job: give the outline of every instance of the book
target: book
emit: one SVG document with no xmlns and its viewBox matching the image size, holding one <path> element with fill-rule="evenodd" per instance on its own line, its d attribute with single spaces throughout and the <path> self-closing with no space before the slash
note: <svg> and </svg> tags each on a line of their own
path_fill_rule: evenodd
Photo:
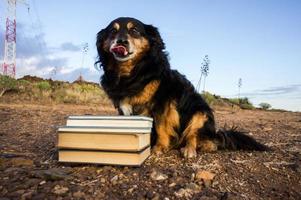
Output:
<svg viewBox="0 0 301 200">
<path fill-rule="evenodd" d="M 115 150 L 120 151 L 135 152 L 139 151 L 144 148 L 150 144 L 150 136 L 151 128 L 133 127 L 119 127 L 97 126 L 84 127 L 78 126 L 63 126 L 58 128 L 58 142 L 57 147 L 60 149 L 78 149 L 101 150 Z"/>
<path fill-rule="evenodd" d="M 150 154 L 150 137 L 153 123 L 153 119 L 151 118 L 140 116 L 93 116 L 87 115 L 85 116 L 69 116 L 67 120 L 66 126 L 60 126 L 57 131 L 57 135 L 58 143 L 57 142 L 59 162 L 82 163 L 112 164 L 113 165 L 130 165 L 137 166 L 141 165 Z"/>
<path fill-rule="evenodd" d="M 153 119 L 148 117 L 140 116 L 93 116 L 87 115 L 85 116 L 69 116 L 67 120 L 67 126 L 96 126 L 127 127 L 146 127 L 150 128 L 152 127 Z"/>
<path fill-rule="evenodd" d="M 139 152 L 128 152 L 112 151 L 78 150 L 73 150 L 75 149 L 69 150 L 67 149 L 59 150 L 59 162 L 78 163 L 87 163 L 102 164 L 117 165 L 136 166 L 140 166 L 147 158 L 150 154 L 150 147 L 148 147 Z"/>
</svg>

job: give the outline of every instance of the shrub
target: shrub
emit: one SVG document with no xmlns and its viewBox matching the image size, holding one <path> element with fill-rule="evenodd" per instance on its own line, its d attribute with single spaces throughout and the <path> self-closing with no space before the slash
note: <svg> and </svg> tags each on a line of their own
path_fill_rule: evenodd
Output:
<svg viewBox="0 0 301 200">
<path fill-rule="evenodd" d="M 270 109 L 271 107 L 272 106 L 268 103 L 263 103 L 265 102 L 261 103 L 260 102 L 259 106 L 261 109 L 266 110 Z"/>
<path fill-rule="evenodd" d="M 231 98 L 229 99 L 228 99 L 230 103 L 238 105 L 240 104 L 240 99 L 236 98 Z"/>
<path fill-rule="evenodd" d="M 17 80 L 15 80 L 15 79 L 8 76 L 0 75 L 0 97 L 4 95 L 4 93 L 10 90 L 12 90 L 16 89 L 17 85 Z"/>
<path fill-rule="evenodd" d="M 29 91 L 31 87 L 31 85 L 30 81 L 26 81 L 28 80 L 20 79 L 22 80 L 18 80 L 17 83 L 18 90 L 21 92 Z"/>
<path fill-rule="evenodd" d="M 209 92 L 205 92 L 201 94 L 204 100 L 210 105 L 211 105 L 216 101 L 216 97 L 210 93 Z"/>
<path fill-rule="evenodd" d="M 37 86 L 40 90 L 41 91 L 49 90 L 51 87 L 51 86 L 48 81 L 40 81 L 42 82 L 38 82 L 37 85 Z"/>
<path fill-rule="evenodd" d="M 253 109 L 255 108 L 252 103 L 251 103 L 247 97 L 243 98 L 235 98 L 229 99 L 230 102 L 234 104 L 239 106 L 240 108 L 245 109 Z"/>
</svg>

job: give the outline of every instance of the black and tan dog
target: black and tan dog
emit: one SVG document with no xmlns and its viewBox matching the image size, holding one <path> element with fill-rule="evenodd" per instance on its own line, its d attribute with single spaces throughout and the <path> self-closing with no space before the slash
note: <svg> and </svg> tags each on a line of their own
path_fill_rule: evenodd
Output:
<svg viewBox="0 0 301 200">
<path fill-rule="evenodd" d="M 160 153 L 174 146 L 182 147 L 183 156 L 188 158 L 196 156 L 197 148 L 204 151 L 215 151 L 221 149 L 267 150 L 265 146 L 258 143 L 250 137 L 234 130 L 222 131 L 216 131 L 214 117 L 212 111 L 208 105 L 196 91 L 193 86 L 185 77 L 175 70 L 170 69 L 167 54 L 164 50 L 165 46 L 157 29 L 151 25 L 147 25 L 134 18 L 121 17 L 113 21 L 104 29 L 99 32 L 97 38 L 98 63 L 103 67 L 104 73 L 101 79 L 101 84 L 107 94 L 121 114 L 128 115 L 141 115 L 153 117 L 155 129 L 152 134 L 153 146 L 153 152 Z"/>
</svg>

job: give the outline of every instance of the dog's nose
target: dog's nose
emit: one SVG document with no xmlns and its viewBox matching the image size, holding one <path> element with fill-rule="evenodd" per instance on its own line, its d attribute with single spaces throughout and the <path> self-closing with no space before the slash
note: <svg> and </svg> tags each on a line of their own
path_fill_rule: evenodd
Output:
<svg viewBox="0 0 301 200">
<path fill-rule="evenodd" d="M 117 44 L 122 45 L 128 45 L 129 44 L 128 40 L 121 38 L 117 40 Z"/>
</svg>

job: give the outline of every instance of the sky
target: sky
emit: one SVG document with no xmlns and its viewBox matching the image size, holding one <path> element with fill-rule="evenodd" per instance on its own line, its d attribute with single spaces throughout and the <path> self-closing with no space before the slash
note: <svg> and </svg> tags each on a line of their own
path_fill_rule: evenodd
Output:
<svg viewBox="0 0 301 200">
<path fill-rule="evenodd" d="M 191 0 L 163 0 L 144 1 L 132 0 L 125 1 L 119 0 L 112 1 L 94 0 L 67 0 L 63 1 L 55 0 L 49 1 L 27 0 L 29 6 L 19 3 L 17 9 L 17 78 L 28 74 L 60 80 L 74 81 L 81 73 L 86 80 L 98 82 L 102 72 L 95 69 L 94 64 L 97 55 L 95 45 L 97 32 L 104 28 L 114 19 L 123 16 L 134 17 L 147 24 L 151 24 L 158 27 L 166 46 L 172 68 L 184 74 L 195 86 L 199 80 L 201 64 L 204 56 L 208 55 L 210 60 L 209 73 L 206 79 L 205 90 L 224 97 L 234 98 L 238 96 L 238 79 L 242 78 L 241 96 L 248 97 L 255 106 L 262 102 L 266 102 L 277 108 L 301 112 L 301 0 Z M 0 63 L 3 61 L 6 0 L 0 0 Z M 83 54 L 82 48 L 86 42 L 89 46 L 88 54 Z"/>
</svg>

